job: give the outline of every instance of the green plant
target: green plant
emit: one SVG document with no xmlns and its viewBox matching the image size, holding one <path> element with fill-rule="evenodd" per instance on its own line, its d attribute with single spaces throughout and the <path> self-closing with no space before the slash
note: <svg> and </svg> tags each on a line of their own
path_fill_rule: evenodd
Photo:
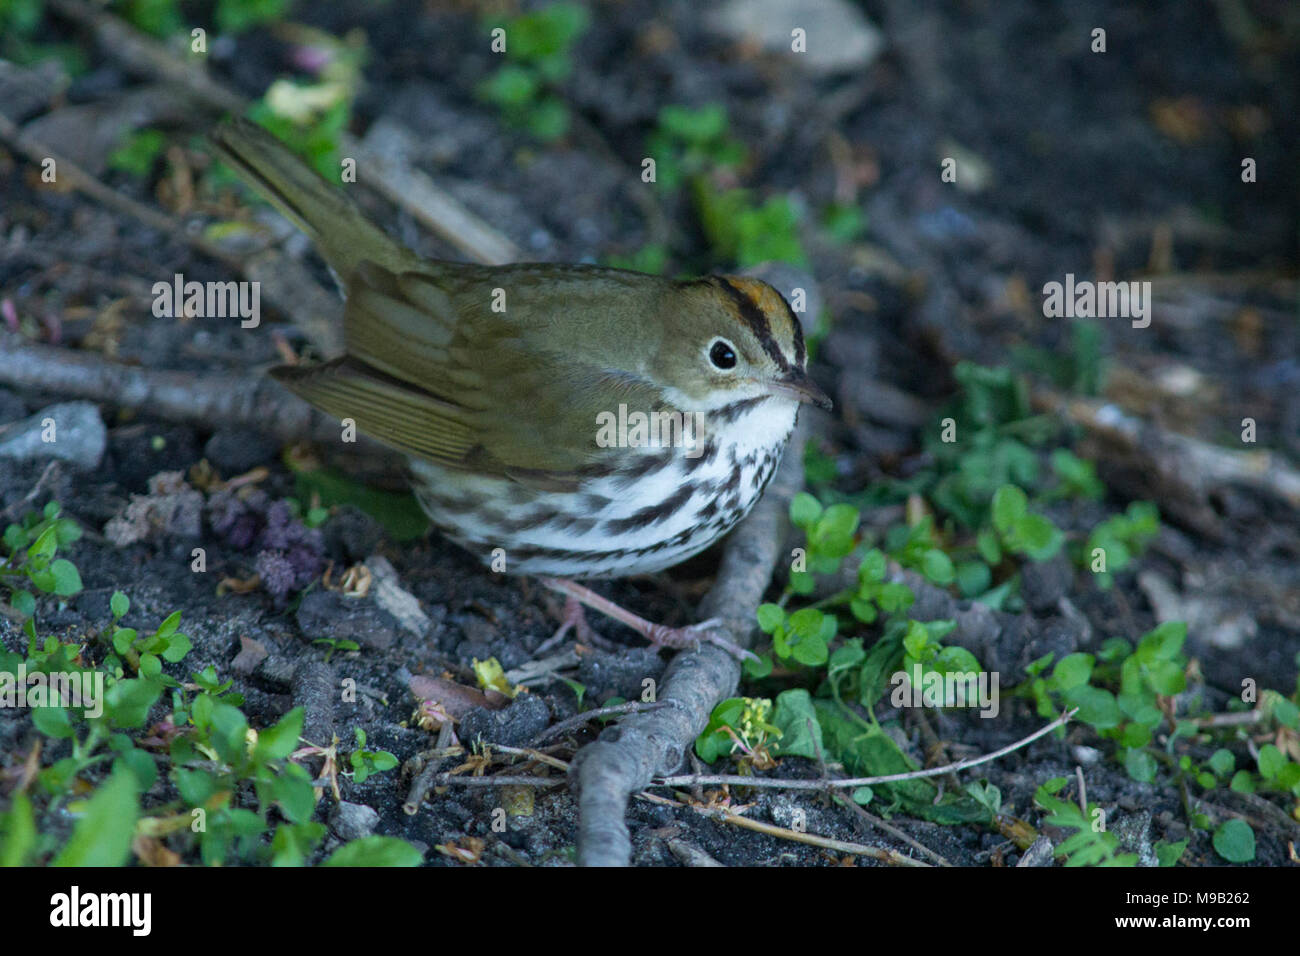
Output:
<svg viewBox="0 0 1300 956">
<path fill-rule="evenodd" d="M 866 231 L 867 225 L 865 215 L 857 205 L 836 203 L 831 203 L 822 212 L 822 226 L 829 238 L 836 243 L 850 243 L 860 238 Z"/>
<path fill-rule="evenodd" d="M 97 667 L 87 664 L 82 644 L 38 637 L 33 617 L 22 620 L 30 643 L 25 655 L 0 650 L 0 672 L 43 675 L 37 686 L 103 688 L 95 699 L 69 700 L 28 698 L 32 722 L 41 735 L 63 744 L 45 750 L 67 754 L 40 768 L 31 792 L 16 794 L 8 810 L 0 814 L 0 863 L 17 865 L 48 861 L 63 865 L 122 865 L 128 861 L 134 836 L 166 837 L 193 850 L 209 865 L 237 861 L 301 865 L 325 837 L 325 826 L 313 820 L 317 799 L 312 778 L 294 759 L 304 754 L 326 755 L 328 773 L 333 751 L 298 747 L 304 715 L 299 707 L 268 727 L 254 731 L 241 709 L 243 698 L 208 665 L 183 684 L 163 668 L 181 663 L 190 651 L 190 641 L 179 629 L 179 611 L 145 634 L 120 624 L 132 606 L 126 595 L 116 591 L 109 600 L 113 623 L 102 632 L 103 660 Z M 24 550 L 15 567 L 40 582 L 49 544 L 66 526 L 53 506 L 7 531 L 7 543 Z M 361 732 L 350 759 L 357 782 L 397 765 L 392 753 L 365 749 Z M 78 820 L 69 839 L 62 844 L 36 827 L 37 806 L 48 812 L 61 805 Z M 410 862 L 413 847 L 401 852 L 386 838 L 342 856 L 374 864 Z M 179 794 L 179 801 L 146 807 L 144 800 L 164 773 Z M 107 773 L 86 797 L 80 795 L 102 766 Z"/>
<path fill-rule="evenodd" d="M 218 29 L 224 33 L 238 33 L 260 24 L 281 20 L 285 15 L 289 7 L 289 0 L 218 0 L 215 12 L 215 18 Z"/>
<path fill-rule="evenodd" d="M 1028 498 L 1019 487 L 1009 484 L 1003 486 L 995 493 L 992 504 L 992 521 L 1002 546 L 1013 553 L 1022 554 L 1036 561 L 1046 561 L 1059 552 L 1064 542 L 1064 534 L 1047 519 L 1028 511 Z"/>
<path fill-rule="evenodd" d="M 783 196 L 771 196 L 760 205 L 756 204 L 751 191 L 746 189 L 732 189 L 719 192 L 704 178 L 697 177 L 694 181 L 694 198 L 701 225 L 716 258 L 745 268 L 769 261 L 780 261 L 803 267 L 807 266 L 808 260 L 798 233 L 799 217 L 789 199 Z"/>
<path fill-rule="evenodd" d="M 742 165 L 746 160 L 746 149 L 742 143 L 729 134 L 726 107 L 720 104 L 709 104 L 696 109 L 680 105 L 666 105 L 660 109 L 657 125 L 647 139 L 648 154 L 655 160 L 657 183 L 667 189 L 677 189 L 693 178 Z"/>
<path fill-rule="evenodd" d="M 1081 395 L 1096 396 L 1102 393 L 1106 372 L 1106 364 L 1102 351 L 1102 333 L 1100 324 L 1096 321 L 1079 319 L 1071 322 L 1069 347 L 1053 352 L 1026 346 L 1012 348 L 1012 358 L 1017 367 L 1043 374 L 1057 386 Z"/>
<path fill-rule="evenodd" d="M 801 492 L 792 499 L 789 509 L 791 523 L 805 532 L 806 546 L 802 560 L 797 559 L 790 575 L 790 590 L 797 594 L 809 594 L 815 589 L 815 574 L 833 574 L 857 545 L 856 536 L 860 518 L 858 509 L 848 504 L 836 504 L 826 507 L 810 494 Z"/>
<path fill-rule="evenodd" d="M 742 750 L 750 757 L 767 747 L 769 740 L 779 739 L 781 731 L 770 722 L 773 702 L 764 698 L 737 697 L 723 700 L 711 712 L 709 723 L 696 740 L 695 749 L 698 756 L 709 764 L 723 756 Z"/>
<path fill-rule="evenodd" d="M 352 769 L 354 782 L 360 784 L 373 775 L 393 769 L 399 764 L 398 760 L 391 752 L 366 749 L 367 739 L 365 732 L 360 728 L 356 728 L 354 733 L 356 745 L 348 757 Z"/>
<path fill-rule="evenodd" d="M 1147 502 L 1132 502 L 1123 515 L 1114 515 L 1096 526 L 1090 534 L 1078 558 L 1078 564 L 1094 572 L 1098 585 L 1105 589 L 1113 585 L 1113 574 L 1128 567 L 1132 562 L 1159 533 L 1159 515 L 1155 505 Z"/>
<path fill-rule="evenodd" d="M 1247 822 L 1238 818 L 1233 818 L 1224 822 L 1214 833 L 1212 842 L 1215 850 L 1226 861 L 1234 863 L 1246 863 L 1255 859 L 1256 851 L 1256 842 L 1254 832 Z"/>
<path fill-rule="evenodd" d="M 178 0 L 115 0 L 114 9 L 123 19 L 143 32 L 160 37 L 180 32 L 185 26 L 185 19 L 180 9 Z"/>
<path fill-rule="evenodd" d="M 75 521 L 61 516 L 61 506 L 56 502 L 49 502 L 41 513 L 29 512 L 17 523 L 8 525 L 2 538 L 9 555 L 0 560 L 0 586 L 9 591 L 9 603 L 19 615 L 30 620 L 35 611 L 35 597 L 32 590 L 61 597 L 70 597 L 82 591 L 82 582 L 76 567 L 69 560 L 56 556 L 60 547 L 66 547 L 79 539 L 83 533 Z M 33 623 L 28 629 L 28 637 L 35 640 L 35 628 Z"/>
<path fill-rule="evenodd" d="M 179 0 L 115 0 L 114 8 L 125 20 L 144 32 L 161 37 L 187 30 L 189 23 L 180 7 Z M 289 6 L 288 0 L 217 0 L 214 11 L 216 28 L 223 33 L 239 33 L 257 25 L 282 19 Z"/>
<path fill-rule="evenodd" d="M 1070 782 L 1064 776 L 1050 779 L 1036 789 L 1034 801 L 1049 814 L 1043 819 L 1046 824 L 1075 830 L 1075 833 L 1055 848 L 1054 855 L 1065 858 L 1065 866 L 1134 866 L 1137 862 L 1137 854 L 1119 852 L 1119 839 L 1100 825 L 1105 815 L 1095 804 L 1088 804 L 1086 812 L 1074 803 L 1054 796 Z"/>
<path fill-rule="evenodd" d="M 506 20 L 493 18 L 486 22 L 487 30 L 503 32 L 505 63 L 477 88 L 477 96 L 500 109 L 509 123 L 526 129 L 542 142 L 556 141 L 567 132 L 570 122 L 569 108 L 557 92 L 558 84 L 567 77 L 572 67 L 571 51 L 575 42 L 588 28 L 589 16 L 585 8 L 575 3 L 556 3 L 542 9 Z"/>
</svg>

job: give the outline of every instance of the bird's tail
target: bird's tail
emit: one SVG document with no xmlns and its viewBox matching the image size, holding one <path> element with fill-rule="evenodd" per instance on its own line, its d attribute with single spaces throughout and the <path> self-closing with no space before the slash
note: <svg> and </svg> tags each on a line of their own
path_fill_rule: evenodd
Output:
<svg viewBox="0 0 1300 956">
<path fill-rule="evenodd" d="M 247 119 L 234 119 L 219 126 L 210 136 L 218 156 L 308 235 L 345 285 L 361 262 L 370 261 L 385 267 L 400 269 L 412 254 L 367 219 L 341 189 L 334 187 L 266 130 Z"/>
</svg>

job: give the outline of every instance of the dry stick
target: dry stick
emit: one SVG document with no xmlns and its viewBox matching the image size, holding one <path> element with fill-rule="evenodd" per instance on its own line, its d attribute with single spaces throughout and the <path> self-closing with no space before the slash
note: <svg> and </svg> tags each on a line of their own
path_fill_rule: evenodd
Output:
<svg viewBox="0 0 1300 956">
<path fill-rule="evenodd" d="M 624 866 L 630 862 L 631 842 L 624 816 L 629 798 L 649 785 L 654 777 L 676 769 L 695 737 L 703 730 L 716 703 L 732 694 L 739 682 L 740 664 L 730 653 L 714 645 L 705 644 L 674 656 L 661 684 L 658 699 L 664 706 L 652 713 L 634 715 L 603 731 L 598 740 L 578 753 L 570 774 L 579 802 L 578 861 L 584 866 Z M 744 647 L 750 642 L 756 608 L 762 599 L 779 554 L 789 501 L 802 486 L 802 453 L 807 427 L 801 423 L 790 439 L 781 466 L 763 497 L 728 540 L 716 583 L 699 608 L 701 619 L 722 618 L 734 642 Z"/>
<path fill-rule="evenodd" d="M 518 775 L 514 776 L 500 775 L 470 776 L 446 772 L 431 775 L 429 788 L 455 785 L 473 787 L 518 786 L 552 787 L 565 785 L 567 779 L 563 777 L 548 778 L 529 775 Z"/>
<path fill-rule="evenodd" d="M 609 716 L 621 716 L 641 712 L 653 711 L 663 708 L 663 703 L 644 703 L 635 701 L 622 704 L 597 708 L 578 714 L 547 727 L 535 737 L 531 743 L 535 747 L 545 741 L 581 727 L 590 721 Z"/>
<path fill-rule="evenodd" d="M 751 819 L 724 808 L 689 806 L 696 812 L 722 823 L 726 823 L 778 838 L 806 844 L 833 851 L 869 857 L 893 865 L 926 868 L 930 866 L 922 861 L 907 857 L 895 851 L 820 836 L 805 832 L 801 832 Z M 641 798 L 673 807 L 682 805 L 650 794 L 640 794 Z"/>
<path fill-rule="evenodd" d="M 217 424 L 256 429 L 286 442 L 310 439 L 323 443 L 338 442 L 339 422 L 314 410 L 274 381 L 251 370 L 241 373 L 196 373 L 141 368 L 108 361 L 100 354 L 29 343 L 14 333 L 0 332 L 0 384 L 26 390 L 53 392 L 64 396 L 148 409 L 150 415 L 163 420 L 213 426 Z"/>
<path fill-rule="evenodd" d="M 446 241 L 474 260 L 486 264 L 500 264 L 518 260 L 518 247 L 436 185 L 426 176 L 400 160 L 364 146 L 345 132 L 340 137 L 341 152 L 357 159 L 358 167 L 374 172 L 364 183 L 407 211 Z M 91 28 L 103 50 L 126 68 L 153 73 L 187 90 L 192 96 L 218 110 L 243 115 L 249 102 L 213 79 L 200 60 L 178 56 L 168 48 L 82 0 L 51 0 L 51 6 L 61 15 Z"/>
<path fill-rule="evenodd" d="M 1164 480 L 1199 495 L 1198 502 L 1203 500 L 1210 490 L 1232 483 L 1240 483 L 1266 491 L 1300 509 L 1300 472 L 1290 466 L 1280 454 L 1269 450 L 1243 451 L 1220 447 L 1161 427 L 1118 410 L 1114 404 L 1098 400 L 1066 396 L 1046 388 L 1037 388 L 1032 395 L 1033 404 L 1039 408 L 1060 413 L 1071 422 L 1147 461 Z"/>
<path fill-rule="evenodd" d="M 665 776 L 654 782 L 656 786 L 682 787 L 702 785 L 729 785 L 762 788 L 811 790 L 868 786 L 944 775 L 992 761 L 1024 747 L 1068 722 L 1078 711 L 1074 707 L 1029 736 L 990 753 L 973 758 L 966 758 L 944 766 L 909 772 L 873 777 L 833 779 L 803 779 L 761 778 L 739 775 L 687 775 Z"/>
</svg>

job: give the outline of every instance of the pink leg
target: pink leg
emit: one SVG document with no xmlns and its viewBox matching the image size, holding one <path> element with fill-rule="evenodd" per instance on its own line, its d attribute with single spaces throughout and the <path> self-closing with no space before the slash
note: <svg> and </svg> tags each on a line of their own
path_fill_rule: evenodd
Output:
<svg viewBox="0 0 1300 956">
<path fill-rule="evenodd" d="M 628 626 L 654 644 L 674 648 L 693 648 L 704 642 L 716 644 L 740 658 L 758 658 L 749 651 L 720 635 L 717 630 L 722 622 L 716 619 L 683 628 L 672 628 L 650 622 L 591 590 L 569 579 L 540 577 L 541 584 L 566 595 L 566 613 L 569 601 L 576 601 Z"/>
<path fill-rule="evenodd" d="M 560 627 L 531 654 L 535 657 L 539 656 L 561 643 L 571 629 L 579 642 L 590 644 L 609 645 L 607 641 L 602 638 L 591 628 L 586 619 L 582 603 L 575 597 L 566 594 L 563 615 Z"/>
</svg>

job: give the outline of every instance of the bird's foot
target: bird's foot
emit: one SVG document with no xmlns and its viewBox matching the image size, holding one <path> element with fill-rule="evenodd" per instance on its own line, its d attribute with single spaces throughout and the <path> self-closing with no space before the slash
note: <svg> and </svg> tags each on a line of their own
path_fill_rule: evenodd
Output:
<svg viewBox="0 0 1300 956">
<path fill-rule="evenodd" d="M 566 596 L 566 615 L 571 604 L 585 605 L 631 628 L 656 645 L 678 649 L 698 647 L 702 643 L 710 643 L 725 649 L 739 659 L 757 659 L 756 655 L 725 637 L 722 619 L 712 619 L 682 628 L 674 628 L 651 622 L 572 580 L 546 577 L 541 577 L 540 583 Z"/>
</svg>

